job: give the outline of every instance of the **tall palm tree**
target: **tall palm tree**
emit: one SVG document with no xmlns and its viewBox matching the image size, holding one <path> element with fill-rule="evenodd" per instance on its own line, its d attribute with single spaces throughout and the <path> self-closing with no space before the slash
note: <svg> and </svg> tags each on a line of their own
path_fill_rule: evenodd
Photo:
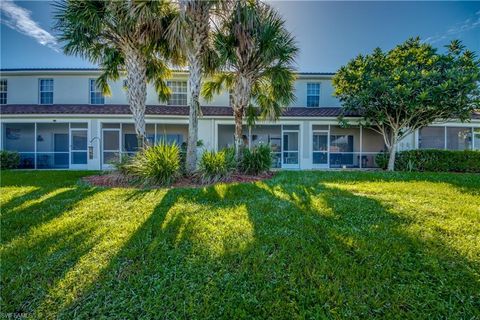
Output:
<svg viewBox="0 0 480 320">
<path fill-rule="evenodd" d="M 170 44 L 174 50 L 180 49 L 186 57 L 189 69 L 189 73 L 188 86 L 190 95 L 189 108 L 189 129 L 187 145 L 186 164 L 187 173 L 195 171 L 197 162 L 198 119 L 201 114 L 199 99 L 203 76 L 211 51 L 211 38 L 210 25 L 213 21 L 218 19 L 226 9 L 230 1 L 224 0 L 177 0 L 179 14 L 170 26 L 168 33 Z"/>
<path fill-rule="evenodd" d="M 108 80 L 118 80 L 123 68 L 126 72 L 127 80 L 127 99 L 133 116 L 139 148 L 146 144 L 145 123 L 146 95 L 147 82 L 152 81 L 162 101 L 167 98 L 170 91 L 166 85 L 164 79 L 169 76 L 169 71 L 165 58 L 178 56 L 169 50 L 166 39 L 166 30 L 175 16 L 175 12 L 170 3 L 166 1 L 114 0 L 64 0 L 55 4 L 56 8 L 56 28 L 59 33 L 59 40 L 64 43 L 64 50 L 66 54 L 78 55 L 99 65 L 103 71 L 96 82 L 106 95 L 110 94 Z"/>
<path fill-rule="evenodd" d="M 287 106 L 295 99 L 294 93 L 294 85 L 295 77 L 293 65 L 298 49 L 293 36 L 286 30 L 284 20 L 270 6 L 259 1 L 236 1 L 226 22 L 220 27 L 215 36 L 216 65 L 219 70 L 223 71 L 213 76 L 212 80 L 205 83 L 202 89 L 202 93 L 206 99 L 212 99 L 214 94 L 217 94 L 226 89 L 232 93 L 232 105 L 235 122 L 235 150 L 237 159 L 241 158 L 242 132 L 242 124 L 245 116 L 250 124 L 257 117 L 270 120 L 276 120 L 281 114 L 283 108 Z"/>
</svg>

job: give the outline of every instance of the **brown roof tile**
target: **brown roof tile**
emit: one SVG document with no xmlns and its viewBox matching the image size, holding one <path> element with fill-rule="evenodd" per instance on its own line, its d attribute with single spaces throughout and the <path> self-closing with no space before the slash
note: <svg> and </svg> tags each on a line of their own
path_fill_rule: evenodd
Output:
<svg viewBox="0 0 480 320">
<path fill-rule="evenodd" d="M 4 105 L 0 106 L 0 114 L 5 115 L 10 114 L 14 115 L 29 114 L 80 114 L 103 115 L 123 115 L 131 113 L 129 109 L 128 105 L 113 105 L 109 104 L 101 105 L 71 105 L 67 104 L 41 105 L 15 105 Z M 307 108 L 308 107 L 295 107 L 284 110 L 283 116 L 290 117 L 337 117 L 340 113 L 341 109 L 337 107 Z M 152 115 L 188 116 L 188 106 L 183 106 L 148 105 L 146 109 L 146 115 Z M 233 116 L 231 107 L 225 106 L 202 106 L 203 116 Z"/>
<path fill-rule="evenodd" d="M 43 105 L 17 105 L 12 104 L 8 105 L 0 105 L 0 115 L 25 115 L 30 114 L 34 115 L 45 114 L 64 114 L 107 115 L 124 115 L 131 114 L 128 105 L 115 105 L 111 104 L 99 105 L 77 105 L 65 104 Z M 322 107 L 318 108 L 306 107 L 294 107 L 284 110 L 282 117 L 338 117 L 341 113 L 341 107 Z M 188 106 L 147 105 L 146 114 L 151 115 L 188 116 Z M 233 116 L 231 107 L 225 106 L 202 106 L 203 116 Z M 480 111 L 477 111 L 472 114 L 472 119 L 480 119 Z M 346 113 L 347 116 L 355 117 L 359 114 L 351 113 Z"/>
</svg>

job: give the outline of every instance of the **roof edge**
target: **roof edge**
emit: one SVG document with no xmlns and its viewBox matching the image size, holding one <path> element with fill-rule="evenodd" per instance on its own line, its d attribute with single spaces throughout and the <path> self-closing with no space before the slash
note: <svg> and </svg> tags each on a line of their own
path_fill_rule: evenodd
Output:
<svg viewBox="0 0 480 320">
<path fill-rule="evenodd" d="M 70 72 L 74 71 L 83 72 L 81 71 L 90 72 L 96 72 L 104 69 L 98 68 L 0 68 L 0 72 L 39 72 L 43 71 L 48 72 Z M 298 75 L 305 76 L 332 76 L 336 74 L 335 72 L 294 72 Z M 174 69 L 173 68 L 172 72 L 183 73 L 188 73 L 188 70 Z"/>
</svg>

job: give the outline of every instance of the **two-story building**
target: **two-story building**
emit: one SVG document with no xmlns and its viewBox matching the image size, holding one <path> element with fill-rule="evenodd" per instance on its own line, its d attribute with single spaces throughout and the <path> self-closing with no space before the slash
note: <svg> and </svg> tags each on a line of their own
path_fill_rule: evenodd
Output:
<svg viewBox="0 0 480 320">
<path fill-rule="evenodd" d="M 105 97 L 96 87 L 95 80 L 101 71 L 95 69 L 2 69 L 0 81 L 0 110 L 1 118 L 0 149 L 20 152 L 22 168 L 51 169 L 108 169 L 121 155 L 134 153 L 137 145 L 133 122 L 127 103 L 123 80 L 111 83 L 112 96 Z M 293 169 L 337 168 L 341 167 L 376 168 L 375 155 L 385 149 L 383 138 L 370 129 L 355 125 L 345 128 L 339 126 L 337 118 L 341 110 L 339 101 L 333 96 L 332 73 L 299 73 L 295 85 L 296 101 L 286 109 L 277 122 L 260 122 L 251 128 L 245 127 L 244 141 L 246 145 L 270 144 L 274 155 L 274 167 Z M 173 93 L 168 102 L 159 101 L 152 85 L 148 87 L 146 119 L 148 140 L 153 143 L 163 140 L 181 145 L 186 142 L 188 127 L 188 106 L 187 73 L 179 71 L 168 81 Z M 457 150 L 480 149 L 480 114 L 473 114 L 471 122 L 463 123 L 455 121 L 430 126 L 417 131 L 400 142 L 399 149 L 432 148 Z M 224 92 L 210 102 L 202 100 L 203 117 L 199 121 L 199 138 L 203 143 L 202 149 L 218 150 L 233 145 L 234 124 L 228 91 Z M 358 117 L 350 114 L 349 121 L 354 124 Z"/>
</svg>

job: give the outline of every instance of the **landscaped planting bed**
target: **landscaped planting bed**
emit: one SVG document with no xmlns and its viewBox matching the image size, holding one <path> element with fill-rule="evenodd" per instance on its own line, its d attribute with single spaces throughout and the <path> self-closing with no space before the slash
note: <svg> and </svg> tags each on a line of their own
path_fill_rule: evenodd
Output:
<svg viewBox="0 0 480 320">
<path fill-rule="evenodd" d="M 248 318 L 404 318 L 408 319 L 429 318 L 472 319 L 480 317 L 480 176 L 475 174 L 354 172 L 280 172 L 271 179 L 249 183 L 217 184 L 209 187 L 140 189 L 91 187 L 81 179 L 96 172 L 52 171 L 3 171 L 1 179 L 1 315 L 19 314 L 33 318 L 87 319 L 106 318 L 184 319 L 189 318 L 227 319 Z"/>
</svg>

